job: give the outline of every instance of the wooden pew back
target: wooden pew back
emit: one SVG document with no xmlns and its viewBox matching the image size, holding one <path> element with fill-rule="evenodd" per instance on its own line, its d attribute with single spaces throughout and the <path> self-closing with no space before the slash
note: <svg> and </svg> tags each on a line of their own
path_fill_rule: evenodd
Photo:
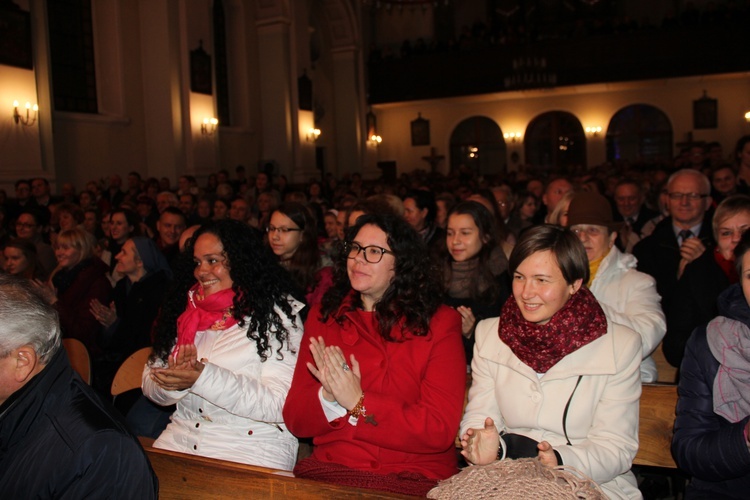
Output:
<svg viewBox="0 0 750 500">
<path fill-rule="evenodd" d="M 677 468 L 671 453 L 671 443 L 675 418 L 675 411 L 677 400 L 677 386 L 673 384 L 643 384 L 643 390 L 640 400 L 639 435 L 639 448 L 633 463 L 637 465 L 671 468 Z"/>
<path fill-rule="evenodd" d="M 303 479 L 294 478 L 291 472 L 254 466 L 190 455 L 149 447 L 147 441 L 141 440 L 159 480 L 160 488 L 159 499 L 234 499 L 241 498 L 264 499 L 324 499 L 347 498 L 370 499 L 407 499 L 411 497 L 364 489 L 352 488 Z"/>
</svg>

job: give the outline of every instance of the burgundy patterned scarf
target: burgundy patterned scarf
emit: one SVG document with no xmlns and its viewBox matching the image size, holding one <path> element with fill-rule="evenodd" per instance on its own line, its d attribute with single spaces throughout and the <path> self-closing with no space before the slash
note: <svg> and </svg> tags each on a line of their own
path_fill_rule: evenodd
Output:
<svg viewBox="0 0 750 500">
<path fill-rule="evenodd" d="M 547 324 L 539 325 L 525 320 L 513 296 L 507 300 L 501 312 L 499 324 L 499 337 L 513 352 L 519 359 L 538 373 L 545 373 L 561 359 L 605 334 L 607 330 L 607 322 L 604 312 L 591 292 L 587 288 L 582 287 L 555 313 Z"/>
</svg>

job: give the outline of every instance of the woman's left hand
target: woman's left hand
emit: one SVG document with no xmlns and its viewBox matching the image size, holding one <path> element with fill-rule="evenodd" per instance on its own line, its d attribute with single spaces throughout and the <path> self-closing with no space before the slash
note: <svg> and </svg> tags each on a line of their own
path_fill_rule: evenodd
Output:
<svg viewBox="0 0 750 500">
<path fill-rule="evenodd" d="M 167 368 L 151 368 L 151 379 L 158 385 L 165 390 L 175 391 L 188 389 L 193 386 L 203 370 L 207 361 L 204 357 L 199 363 L 197 357 L 197 347 L 192 344 L 188 345 L 181 345 L 174 356 L 169 356 Z"/>
<path fill-rule="evenodd" d="M 538 444 L 538 453 L 537 457 L 541 463 L 550 467 L 555 467 L 559 465 L 556 456 L 552 447 L 547 441 L 543 441 Z"/>
<path fill-rule="evenodd" d="M 330 346 L 325 348 L 325 365 L 328 371 L 331 391 L 339 405 L 349 410 L 355 407 L 362 395 L 360 366 L 353 354 L 350 356 L 351 366 L 347 361 L 340 347 L 336 346 Z"/>
</svg>

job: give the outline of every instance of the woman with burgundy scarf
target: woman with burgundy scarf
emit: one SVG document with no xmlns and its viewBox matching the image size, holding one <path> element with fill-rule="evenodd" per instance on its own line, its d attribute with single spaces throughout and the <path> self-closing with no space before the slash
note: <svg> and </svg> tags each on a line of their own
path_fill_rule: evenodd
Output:
<svg viewBox="0 0 750 500">
<path fill-rule="evenodd" d="M 469 399 L 461 426 L 462 453 L 469 462 L 481 465 L 505 458 L 535 457 L 548 466 L 566 465 L 573 466 L 596 481 L 610 498 L 641 498 L 631 467 L 638 445 L 638 416 L 641 387 L 639 368 L 641 357 L 641 337 L 628 328 L 609 322 L 594 296 L 582 285 L 588 280 L 589 266 L 584 246 L 570 230 L 552 225 L 531 227 L 523 233 L 509 260 L 513 295 L 500 310 L 500 317 L 482 321 L 477 327 Z"/>
<path fill-rule="evenodd" d="M 254 465 L 291 470 L 296 460 L 298 441 L 286 428 L 282 416 L 282 408 L 290 386 L 302 333 L 302 323 L 298 312 L 305 306 L 292 297 L 293 286 L 288 275 L 250 227 L 238 221 L 224 220 L 203 225 L 187 243 L 175 276 L 176 285 L 167 297 L 157 320 L 154 353 L 144 369 L 142 384 L 143 394 L 161 406 L 177 404 L 171 422 L 155 442 L 154 447 Z M 192 257 L 192 273 L 184 261 Z"/>
</svg>

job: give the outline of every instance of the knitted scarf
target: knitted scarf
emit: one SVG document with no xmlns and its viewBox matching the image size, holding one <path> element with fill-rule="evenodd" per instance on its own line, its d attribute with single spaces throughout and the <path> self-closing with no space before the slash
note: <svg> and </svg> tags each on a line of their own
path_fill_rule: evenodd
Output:
<svg viewBox="0 0 750 500">
<path fill-rule="evenodd" d="M 189 290 L 186 310 L 177 318 L 177 326 L 178 336 L 173 355 L 177 352 L 178 346 L 193 344 L 198 331 L 209 330 L 224 330 L 236 324 L 237 320 L 232 315 L 234 293 L 231 288 L 220 291 L 205 298 L 201 284 L 197 283 Z"/>
<path fill-rule="evenodd" d="M 602 308 L 589 290 L 582 287 L 552 317 L 547 324 L 539 325 L 525 320 L 514 297 L 507 300 L 501 312 L 499 324 L 499 337 L 513 352 L 519 359 L 538 373 L 545 373 L 564 357 L 607 333 L 607 321 Z"/>
<path fill-rule="evenodd" d="M 428 478 L 416 472 L 404 471 L 399 473 L 379 474 L 375 471 L 358 470 L 337 463 L 321 461 L 313 457 L 309 457 L 296 464 L 293 472 L 295 477 L 309 479 L 352 487 L 372 489 L 405 495 L 424 497 L 437 483 L 437 479 Z"/>
<path fill-rule="evenodd" d="M 492 275 L 483 275 L 479 273 L 479 257 L 477 256 L 461 262 L 450 260 L 450 267 L 446 269 L 445 276 L 447 294 L 451 297 L 456 298 L 477 298 L 496 282 L 496 277 L 503 273 L 507 269 L 508 265 L 507 260 L 504 255 L 501 248 L 498 247 L 491 252 L 488 262 L 488 269 Z"/>
</svg>

